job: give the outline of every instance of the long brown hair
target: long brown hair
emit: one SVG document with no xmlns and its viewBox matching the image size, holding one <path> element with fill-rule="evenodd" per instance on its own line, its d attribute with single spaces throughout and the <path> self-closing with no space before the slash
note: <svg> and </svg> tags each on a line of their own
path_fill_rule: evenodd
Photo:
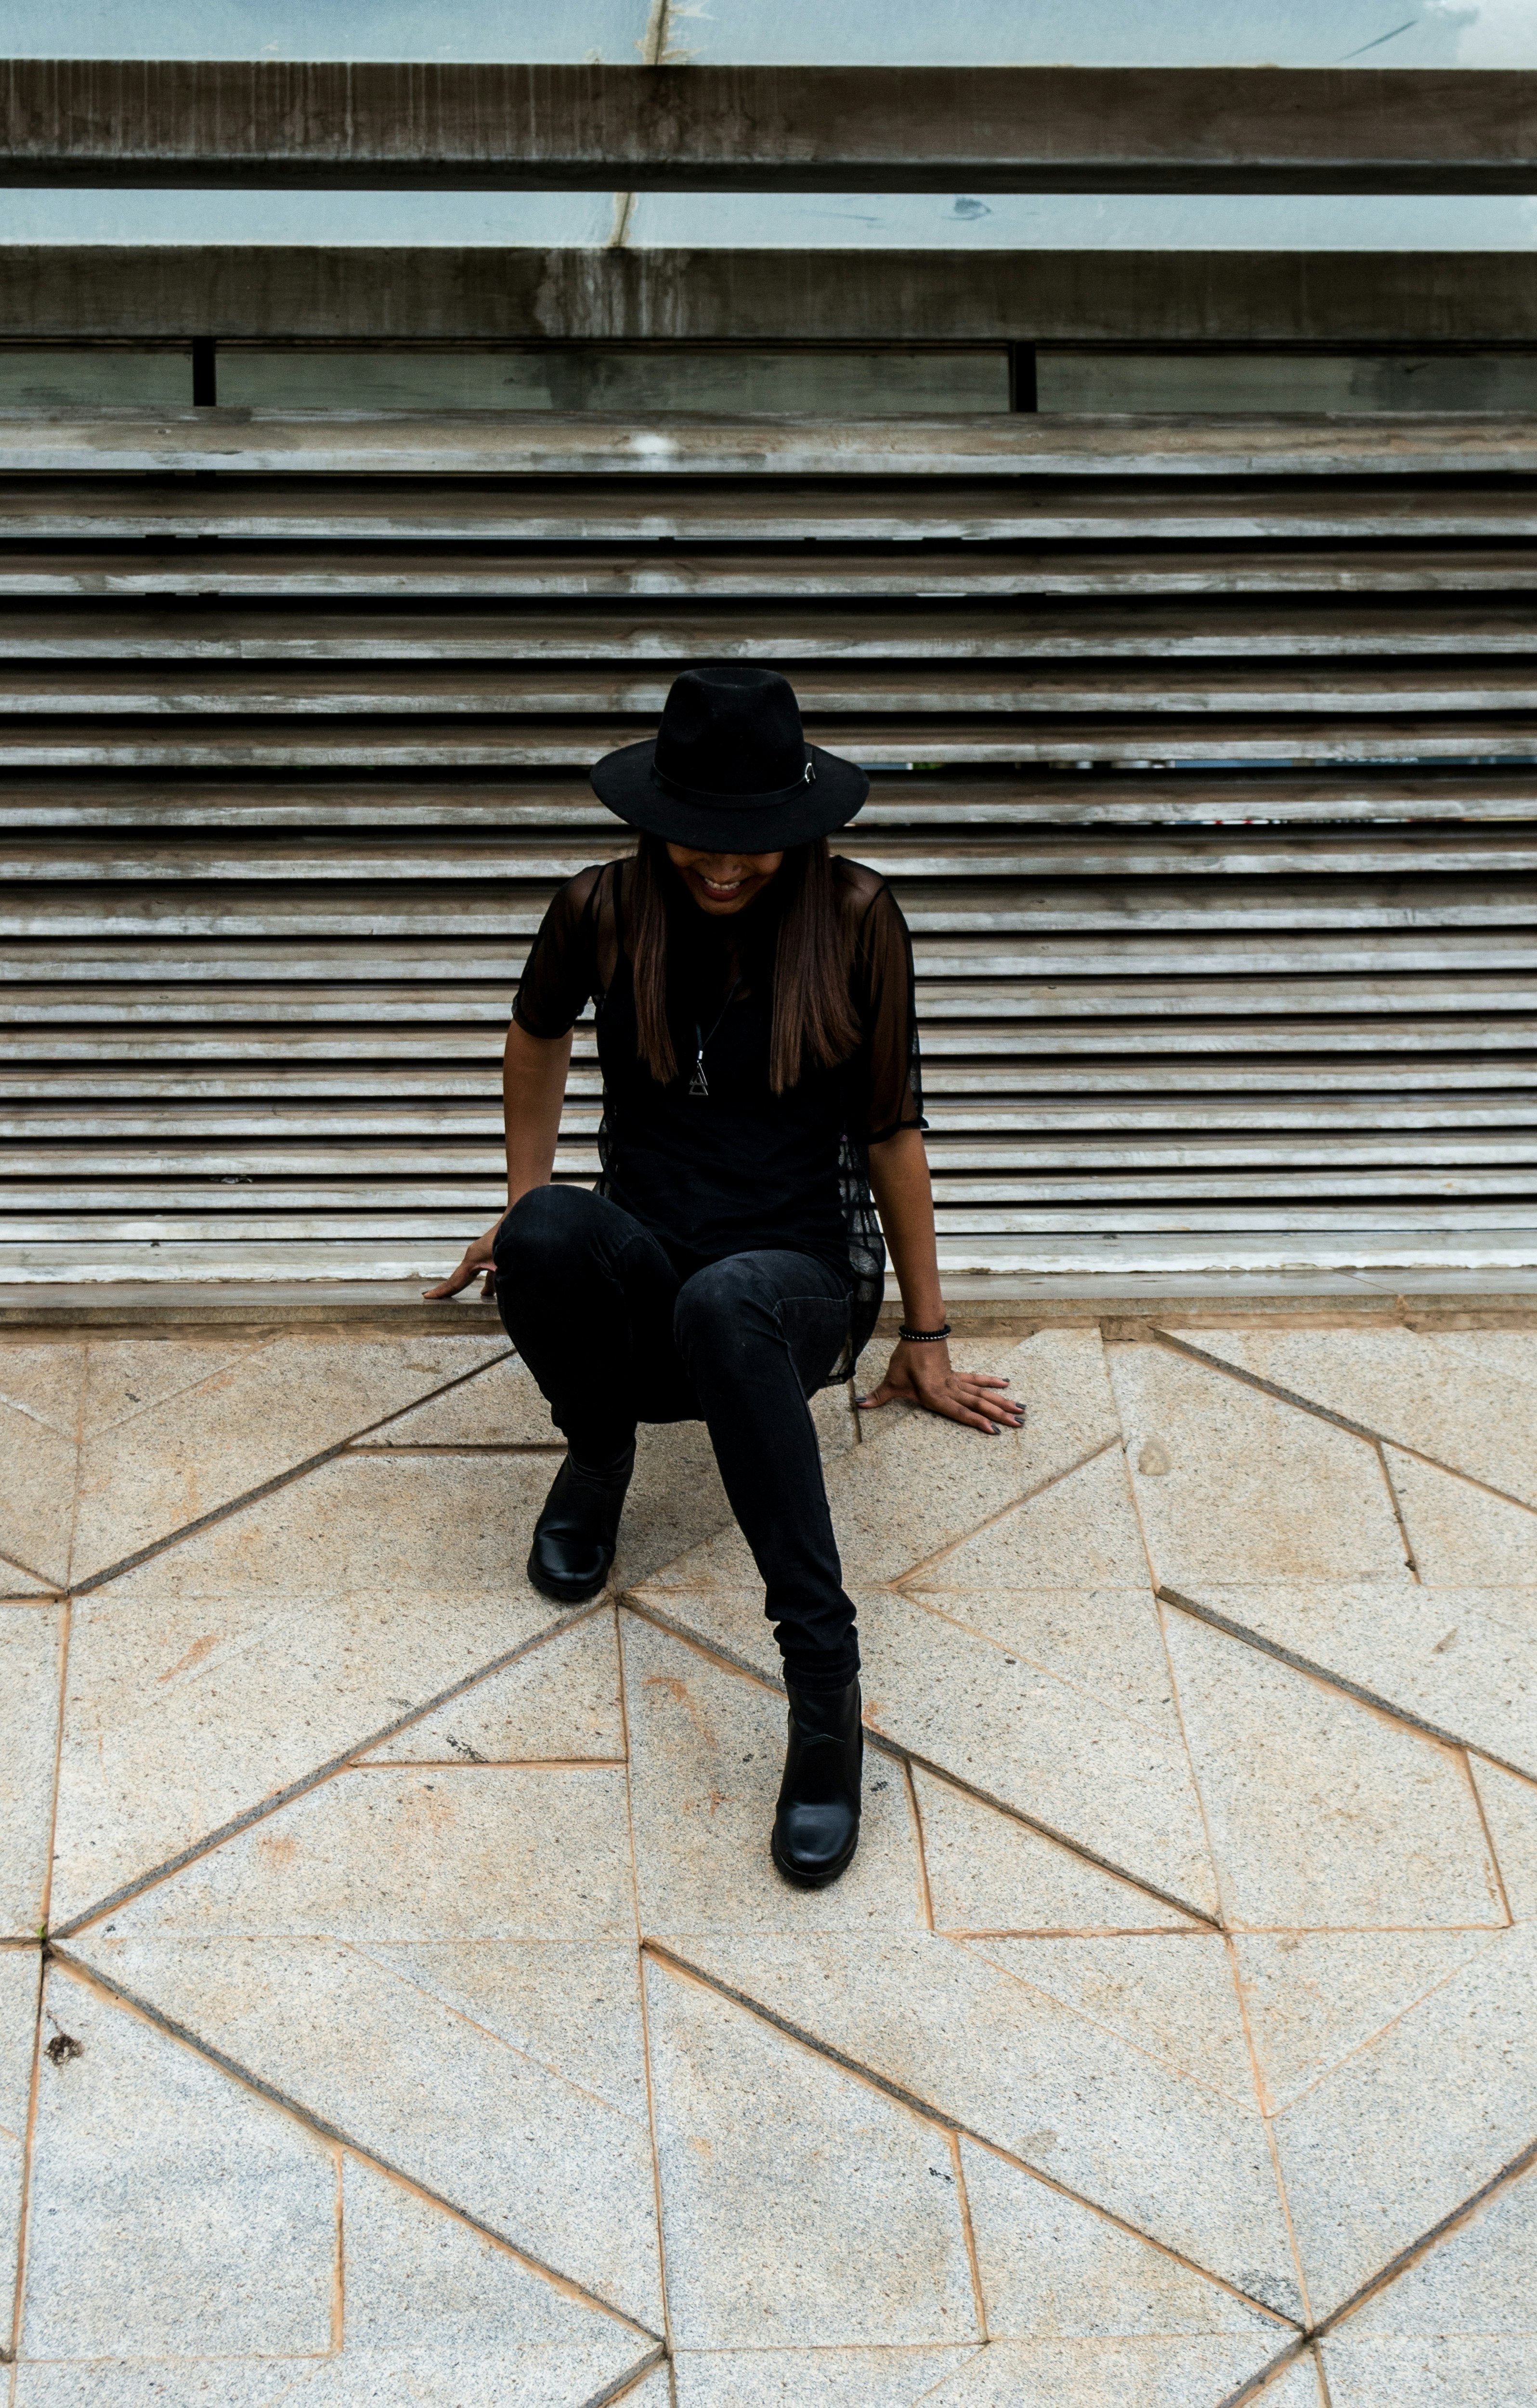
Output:
<svg viewBox="0 0 1537 2408">
<path fill-rule="evenodd" d="M 786 852 L 772 884 L 782 899 L 774 968 L 769 1083 L 776 1096 L 793 1086 L 807 1068 L 831 1068 L 853 1052 L 859 1038 L 839 922 L 828 840 L 823 837 Z M 642 833 L 635 856 L 623 866 L 624 903 L 633 966 L 639 1052 L 658 1083 L 671 1083 L 679 1073 L 666 1012 L 668 896 L 681 884 L 662 838 Z"/>
</svg>

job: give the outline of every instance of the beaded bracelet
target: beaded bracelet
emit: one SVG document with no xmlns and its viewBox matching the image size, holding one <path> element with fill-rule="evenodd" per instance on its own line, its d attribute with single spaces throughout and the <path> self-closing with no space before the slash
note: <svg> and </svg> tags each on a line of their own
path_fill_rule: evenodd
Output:
<svg viewBox="0 0 1537 2408">
<path fill-rule="evenodd" d="M 938 1342 L 946 1340 L 951 1331 L 951 1325 L 946 1321 L 940 1328 L 927 1331 L 914 1330 L 904 1324 L 899 1326 L 899 1340 L 904 1342 L 918 1343 Z"/>
</svg>

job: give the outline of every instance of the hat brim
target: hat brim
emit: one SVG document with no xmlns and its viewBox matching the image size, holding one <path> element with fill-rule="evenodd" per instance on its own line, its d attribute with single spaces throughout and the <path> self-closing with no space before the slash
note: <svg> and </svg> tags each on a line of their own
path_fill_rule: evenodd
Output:
<svg viewBox="0 0 1537 2408">
<path fill-rule="evenodd" d="M 817 775 L 787 799 L 769 802 L 724 794 L 689 799 L 672 791 L 654 774 L 655 739 L 648 739 L 607 753 L 591 768 L 591 783 L 599 799 L 622 821 L 667 840 L 692 848 L 759 853 L 784 851 L 833 832 L 855 817 L 869 794 L 869 779 L 861 767 L 815 746 L 806 747 Z"/>
</svg>

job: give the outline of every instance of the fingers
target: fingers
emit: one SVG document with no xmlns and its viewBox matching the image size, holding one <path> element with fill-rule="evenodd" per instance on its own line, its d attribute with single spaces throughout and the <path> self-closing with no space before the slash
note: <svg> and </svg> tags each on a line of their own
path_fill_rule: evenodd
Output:
<svg viewBox="0 0 1537 2408">
<path fill-rule="evenodd" d="M 863 1411 L 876 1410 L 890 1400 L 897 1393 L 889 1381 L 884 1381 L 878 1389 L 864 1397 L 856 1399 L 858 1409 Z"/>
<path fill-rule="evenodd" d="M 481 1265 L 473 1259 L 473 1249 L 467 1252 L 454 1270 L 448 1278 L 422 1293 L 427 1300 L 439 1300 L 448 1298 L 460 1292 L 476 1275 Z"/>
</svg>

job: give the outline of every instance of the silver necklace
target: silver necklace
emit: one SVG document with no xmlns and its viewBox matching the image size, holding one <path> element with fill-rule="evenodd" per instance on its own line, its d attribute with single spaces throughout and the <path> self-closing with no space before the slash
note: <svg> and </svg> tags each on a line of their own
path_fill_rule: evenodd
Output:
<svg viewBox="0 0 1537 2408">
<path fill-rule="evenodd" d="M 707 1099 L 710 1092 L 704 1066 L 704 1054 L 705 1048 L 719 1029 L 742 983 L 740 973 L 733 982 L 718 1016 L 707 1034 L 702 1033 L 702 1023 L 695 1022 L 696 1053 L 694 1068 L 688 1086 L 689 1096 Z"/>
</svg>

